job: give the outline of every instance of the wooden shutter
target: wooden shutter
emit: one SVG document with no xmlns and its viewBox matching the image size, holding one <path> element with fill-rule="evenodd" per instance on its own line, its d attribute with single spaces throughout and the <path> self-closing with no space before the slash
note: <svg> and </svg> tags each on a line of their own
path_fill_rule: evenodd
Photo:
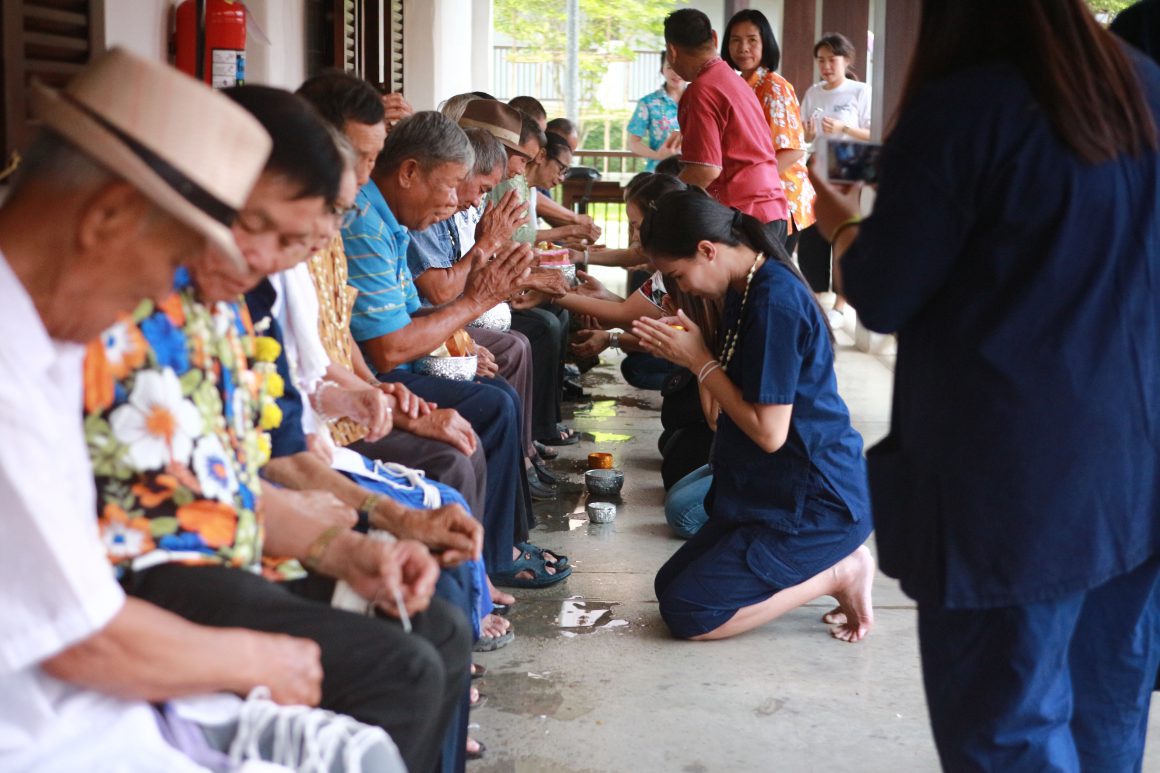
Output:
<svg viewBox="0 0 1160 773">
<path fill-rule="evenodd" d="M 403 88 L 404 16 L 403 7 L 403 0 L 389 0 L 385 4 L 389 10 L 383 28 L 384 38 L 384 81 L 387 91 L 394 92 L 401 92 Z"/>
<path fill-rule="evenodd" d="M 105 48 L 104 0 L 0 0 L 0 51 L 3 71 L 0 80 L 0 107 L 3 114 L 1 140 L 5 159 L 15 150 L 26 147 L 36 129 L 29 116 L 28 88 L 33 77 L 55 87 L 62 86 Z"/>
</svg>

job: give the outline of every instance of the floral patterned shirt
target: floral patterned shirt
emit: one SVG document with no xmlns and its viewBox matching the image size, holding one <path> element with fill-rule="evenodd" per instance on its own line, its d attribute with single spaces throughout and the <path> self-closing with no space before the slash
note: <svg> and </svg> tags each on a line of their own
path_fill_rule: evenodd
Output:
<svg viewBox="0 0 1160 773">
<path fill-rule="evenodd" d="M 678 105 L 663 87 L 641 98 L 634 113 L 627 126 L 627 133 L 643 139 L 651 150 L 657 150 L 674 130 L 678 130 Z M 646 166 L 646 171 L 653 171 L 659 162 L 655 159 L 650 159 Z"/>
<path fill-rule="evenodd" d="M 282 421 L 275 399 L 285 388 L 273 365 L 280 346 L 270 338 L 256 337 L 244 305 L 226 302 L 208 306 L 198 301 L 185 271 L 178 273 L 175 292 L 159 305 L 147 301 L 88 346 L 85 365 L 85 430 L 98 490 L 98 520 L 105 549 L 118 574 L 169 562 L 199 565 L 226 565 L 256 571 L 262 567 L 262 522 L 256 504 L 260 492 L 259 469 L 270 457 L 269 430 Z M 272 578 L 285 579 L 303 574 L 296 562 L 272 562 L 267 567 Z"/>
<path fill-rule="evenodd" d="M 748 83 L 755 91 L 769 122 L 775 150 L 805 150 L 805 143 L 800 108 L 793 86 L 780 75 L 764 68 L 758 68 L 749 78 Z M 799 231 L 809 227 L 815 223 L 814 204 L 816 194 L 809 180 L 804 156 L 789 168 L 779 174 L 787 199 L 794 227 Z"/>
</svg>

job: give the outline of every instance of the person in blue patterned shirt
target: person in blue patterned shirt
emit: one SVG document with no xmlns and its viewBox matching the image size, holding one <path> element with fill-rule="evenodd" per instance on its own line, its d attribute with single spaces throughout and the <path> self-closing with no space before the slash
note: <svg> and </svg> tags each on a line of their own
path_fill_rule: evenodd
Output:
<svg viewBox="0 0 1160 773">
<path fill-rule="evenodd" d="M 687 84 L 670 66 L 662 53 L 662 63 L 661 72 L 665 81 L 662 87 L 640 99 L 636 109 L 627 127 L 629 149 L 638 156 L 649 159 L 645 171 L 654 171 L 660 161 L 680 153 L 680 138 L 677 114 L 679 102 Z"/>
</svg>

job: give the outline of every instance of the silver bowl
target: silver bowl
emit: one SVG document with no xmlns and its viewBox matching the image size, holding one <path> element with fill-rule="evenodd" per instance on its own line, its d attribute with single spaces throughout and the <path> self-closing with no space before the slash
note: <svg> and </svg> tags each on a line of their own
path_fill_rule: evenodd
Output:
<svg viewBox="0 0 1160 773">
<path fill-rule="evenodd" d="M 473 355 L 457 357 L 445 356 L 432 356 L 428 355 L 415 360 L 413 364 L 414 372 L 423 375 L 434 376 L 453 380 L 468 381 L 475 377 L 477 370 L 477 355 Z"/>
<path fill-rule="evenodd" d="M 576 265 L 572 263 L 565 264 L 550 264 L 542 266 L 543 268 L 561 271 L 569 285 L 573 287 L 577 286 L 576 269 Z"/>
<path fill-rule="evenodd" d="M 618 469 L 593 469 L 585 472 L 584 477 L 586 488 L 593 496 L 615 496 L 619 494 L 624 482 L 624 473 Z"/>
<path fill-rule="evenodd" d="M 617 510 L 615 504 L 604 502 L 592 502 L 587 504 L 586 509 L 590 523 L 603 524 L 610 523 L 615 520 Z"/>
<path fill-rule="evenodd" d="M 485 312 L 472 322 L 468 323 L 468 327 L 486 329 L 501 332 L 508 332 L 511 327 L 511 307 L 506 303 L 501 303 Z"/>
</svg>

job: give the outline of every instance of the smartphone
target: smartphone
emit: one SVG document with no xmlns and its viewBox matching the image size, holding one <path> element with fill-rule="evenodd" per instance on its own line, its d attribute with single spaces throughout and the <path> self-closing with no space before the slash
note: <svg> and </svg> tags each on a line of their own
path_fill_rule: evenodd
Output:
<svg viewBox="0 0 1160 773">
<path fill-rule="evenodd" d="M 826 138 L 819 138 L 815 151 L 819 157 L 815 167 L 821 170 L 823 178 L 829 182 L 842 183 L 861 183 L 874 184 L 878 182 L 882 144 L 852 140 L 842 140 Z"/>
</svg>

